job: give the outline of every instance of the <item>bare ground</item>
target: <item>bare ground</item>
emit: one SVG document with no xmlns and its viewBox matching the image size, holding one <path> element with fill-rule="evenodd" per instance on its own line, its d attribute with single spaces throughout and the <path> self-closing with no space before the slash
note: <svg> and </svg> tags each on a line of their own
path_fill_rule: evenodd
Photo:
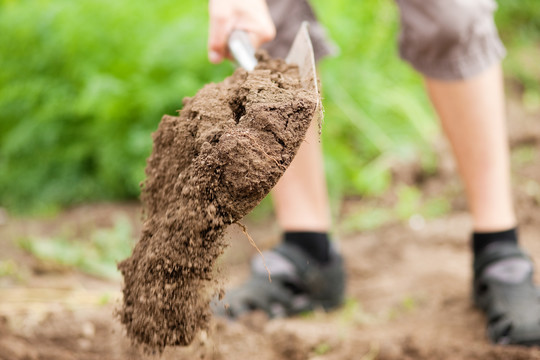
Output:
<svg viewBox="0 0 540 360">
<path fill-rule="evenodd" d="M 493 346 L 486 342 L 483 315 L 472 306 L 470 299 L 471 260 L 468 243 L 470 221 L 465 211 L 463 198 L 459 195 L 452 201 L 453 211 L 441 218 L 423 223 L 394 222 L 375 230 L 339 236 L 339 244 L 346 258 L 348 274 L 347 302 L 343 308 L 329 314 L 318 312 L 291 319 L 268 320 L 261 314 L 255 314 L 236 323 L 219 320 L 214 320 L 209 331 L 201 333 L 189 348 L 166 349 L 162 359 L 362 359 L 540 359 L 540 350 Z M 126 214 L 131 218 L 136 230 L 140 227 L 138 204 L 102 204 L 84 206 L 69 210 L 52 219 L 7 219 L 0 227 L 0 260 L 10 259 L 15 263 L 17 275 L 0 277 L 0 359 L 144 359 L 153 357 L 144 356 L 129 343 L 113 313 L 119 304 L 120 283 L 102 280 L 74 271 L 65 271 L 45 266 L 21 251 L 13 242 L 22 236 L 30 234 L 52 235 L 69 226 L 72 232 L 83 234 L 96 227 L 108 226 L 116 214 Z M 510 104 L 511 140 L 513 151 L 513 172 L 522 243 L 536 261 L 540 261 L 540 124 L 538 115 L 522 113 L 517 106 Z M 221 263 L 225 279 L 231 286 L 240 282 L 247 276 L 247 260 L 254 252 L 239 229 L 232 225 L 229 234 L 231 245 Z M 459 187 L 451 168 L 423 182 L 422 189 L 426 197 L 443 193 L 454 196 Z M 270 219 L 262 223 L 247 223 L 250 233 L 262 249 L 270 246 L 278 240 L 278 230 Z M 354 208 L 355 202 L 349 201 L 343 209 Z"/>
</svg>

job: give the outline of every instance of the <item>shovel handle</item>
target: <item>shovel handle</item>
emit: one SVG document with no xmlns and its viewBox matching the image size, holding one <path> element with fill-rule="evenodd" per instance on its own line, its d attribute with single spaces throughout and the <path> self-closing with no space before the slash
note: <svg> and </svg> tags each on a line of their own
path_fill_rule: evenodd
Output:
<svg viewBox="0 0 540 360">
<path fill-rule="evenodd" d="M 235 60 L 240 66 L 249 71 L 253 70 L 257 64 L 257 61 L 255 57 L 255 50 L 250 40 L 249 36 L 246 31 L 240 30 L 233 30 L 229 37 L 228 42 L 228 48 L 231 54 Z"/>
</svg>

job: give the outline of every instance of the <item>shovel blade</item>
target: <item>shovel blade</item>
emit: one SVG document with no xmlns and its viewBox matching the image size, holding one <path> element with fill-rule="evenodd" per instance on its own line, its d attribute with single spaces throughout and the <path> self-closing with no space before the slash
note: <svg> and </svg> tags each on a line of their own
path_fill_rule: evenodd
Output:
<svg viewBox="0 0 540 360">
<path fill-rule="evenodd" d="M 315 62 L 312 43 L 309 35 L 308 26 L 309 26 L 308 22 L 303 22 L 297 33 L 294 41 L 285 60 L 289 64 L 294 64 L 298 66 L 302 86 L 308 90 L 313 92 L 317 99 L 317 108 L 320 116 L 322 113 L 322 109 Z"/>
</svg>

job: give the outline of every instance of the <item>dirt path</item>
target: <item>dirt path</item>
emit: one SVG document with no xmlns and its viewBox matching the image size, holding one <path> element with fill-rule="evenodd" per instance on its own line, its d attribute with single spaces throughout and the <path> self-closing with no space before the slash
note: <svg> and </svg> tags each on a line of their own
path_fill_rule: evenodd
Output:
<svg viewBox="0 0 540 360">
<path fill-rule="evenodd" d="M 320 360 L 369 359 L 468 359 L 540 359 L 540 350 L 492 346 L 485 341 L 483 316 L 472 307 L 470 299 L 470 257 L 468 245 L 469 218 L 459 205 L 452 212 L 444 217 L 413 228 L 407 224 L 395 223 L 373 231 L 342 236 L 339 242 L 347 261 L 348 276 L 347 303 L 342 309 L 329 314 L 316 312 L 298 318 L 268 321 L 258 313 L 238 323 L 214 320 L 210 331 L 199 334 L 193 345 L 187 348 L 167 349 L 161 359 L 316 359 Z M 22 234 L 53 233 L 68 222 L 83 232 L 86 225 L 96 223 L 106 227 L 115 213 L 126 213 L 138 227 L 137 206 L 98 205 L 71 210 L 53 220 L 10 220 L 0 227 L 0 259 L 13 258 L 20 270 L 26 274 L 23 280 L 0 276 L 0 359 L 147 359 L 130 346 L 112 312 L 119 303 L 120 283 L 101 280 L 75 272 L 46 271 L 36 266 L 35 260 L 22 253 L 12 242 Z M 514 176 L 522 242 L 538 264 L 540 260 L 540 130 L 537 117 L 521 114 L 511 107 L 512 118 L 520 118 L 512 126 Z M 233 227 L 228 234 L 232 244 L 221 263 L 231 284 L 239 283 L 247 274 L 247 258 L 254 252 L 238 228 Z M 277 240 L 278 233 L 272 221 L 248 225 L 249 231 L 261 247 L 267 247 Z M 429 180 L 424 186 L 425 193 L 434 192 L 456 180 L 442 177 Z"/>
</svg>

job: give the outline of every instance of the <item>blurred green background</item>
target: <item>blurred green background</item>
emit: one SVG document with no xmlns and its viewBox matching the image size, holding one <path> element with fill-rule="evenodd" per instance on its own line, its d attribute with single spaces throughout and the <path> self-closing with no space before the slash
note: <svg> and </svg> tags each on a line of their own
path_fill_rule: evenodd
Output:
<svg viewBox="0 0 540 360">
<path fill-rule="evenodd" d="M 66 206 L 83 202 L 137 198 L 144 175 L 145 160 L 151 149 L 151 132 L 155 130 L 162 114 L 174 114 L 180 107 L 183 96 L 191 96 L 206 83 L 221 80 L 233 71 L 232 64 L 210 65 L 206 58 L 207 2 L 195 0 L 114 0 L 0 0 L 0 205 L 15 213 L 42 213 L 53 212 Z M 326 113 L 323 131 L 326 167 L 331 195 L 335 203 L 348 194 L 370 195 L 382 193 L 391 182 L 389 168 L 393 162 L 420 159 L 425 171 L 435 171 L 437 164 L 432 148 L 439 131 L 423 89 L 421 78 L 398 58 L 395 43 L 397 28 L 397 10 L 392 0 L 313 0 L 316 12 L 341 50 L 339 57 L 324 60 L 320 66 Z M 535 0 L 501 0 L 497 20 L 501 34 L 510 54 L 505 63 L 506 76 L 514 83 L 525 106 L 538 107 L 540 103 L 540 50 L 540 7 Z"/>
</svg>

